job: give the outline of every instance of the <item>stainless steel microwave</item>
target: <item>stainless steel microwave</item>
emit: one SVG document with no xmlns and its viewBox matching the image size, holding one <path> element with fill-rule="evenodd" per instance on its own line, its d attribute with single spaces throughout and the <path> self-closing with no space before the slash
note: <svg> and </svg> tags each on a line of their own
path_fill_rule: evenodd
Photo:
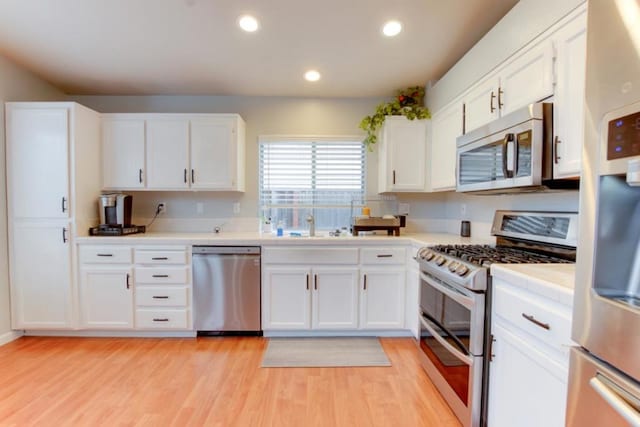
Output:
<svg viewBox="0 0 640 427">
<path fill-rule="evenodd" d="M 457 138 L 457 154 L 456 171 L 458 192 L 474 192 L 497 193 L 541 191 L 551 188 L 577 188 L 578 180 L 553 181 L 553 103 L 534 103 L 513 112 L 484 126 Z"/>
</svg>

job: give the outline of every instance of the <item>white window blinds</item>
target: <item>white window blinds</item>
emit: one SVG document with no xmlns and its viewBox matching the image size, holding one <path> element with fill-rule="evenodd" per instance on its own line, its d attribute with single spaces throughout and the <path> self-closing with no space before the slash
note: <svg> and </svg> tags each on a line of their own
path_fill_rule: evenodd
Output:
<svg viewBox="0 0 640 427">
<path fill-rule="evenodd" d="M 259 146 L 259 172 L 260 202 L 264 217 L 272 217 L 273 221 L 284 220 L 288 228 L 303 228 L 299 216 L 314 213 L 317 226 L 325 228 L 338 228 L 349 225 L 349 210 L 352 200 L 363 200 L 365 189 L 365 149 L 361 141 L 348 139 L 340 140 L 334 138 L 294 139 L 274 138 L 266 140 L 261 139 Z"/>
</svg>

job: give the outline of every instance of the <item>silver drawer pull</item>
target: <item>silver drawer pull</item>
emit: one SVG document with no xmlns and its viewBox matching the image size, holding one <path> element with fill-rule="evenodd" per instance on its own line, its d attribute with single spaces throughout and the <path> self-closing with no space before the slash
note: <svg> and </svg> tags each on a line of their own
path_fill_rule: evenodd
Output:
<svg viewBox="0 0 640 427">
<path fill-rule="evenodd" d="M 391 254 L 378 254 L 377 257 L 380 258 L 390 258 L 394 256 Z"/>
<path fill-rule="evenodd" d="M 152 257 L 152 260 L 168 260 L 168 257 Z"/>
<path fill-rule="evenodd" d="M 114 255 L 112 254 L 98 253 L 97 256 L 100 257 L 111 257 Z"/>
<path fill-rule="evenodd" d="M 170 320 L 167 318 L 153 318 L 153 321 L 156 322 L 167 322 Z"/>
<path fill-rule="evenodd" d="M 155 274 L 151 276 L 154 278 L 167 278 L 170 276 L 166 274 Z"/>
<path fill-rule="evenodd" d="M 547 330 L 550 330 L 550 326 L 548 323 L 544 323 L 534 318 L 534 316 L 523 313 L 522 312 L 522 317 L 538 326 Z"/>
<path fill-rule="evenodd" d="M 167 299 L 170 297 L 168 296 L 159 296 L 155 295 L 151 298 L 156 299 Z"/>
</svg>

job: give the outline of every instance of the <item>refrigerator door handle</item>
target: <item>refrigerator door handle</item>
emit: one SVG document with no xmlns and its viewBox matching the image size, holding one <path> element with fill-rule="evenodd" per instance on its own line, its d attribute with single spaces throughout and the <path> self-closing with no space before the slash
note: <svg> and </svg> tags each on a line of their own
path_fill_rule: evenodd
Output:
<svg viewBox="0 0 640 427">
<path fill-rule="evenodd" d="M 598 372 L 589 382 L 590 386 L 622 417 L 633 426 L 640 426 L 640 401 L 610 380 Z"/>
</svg>

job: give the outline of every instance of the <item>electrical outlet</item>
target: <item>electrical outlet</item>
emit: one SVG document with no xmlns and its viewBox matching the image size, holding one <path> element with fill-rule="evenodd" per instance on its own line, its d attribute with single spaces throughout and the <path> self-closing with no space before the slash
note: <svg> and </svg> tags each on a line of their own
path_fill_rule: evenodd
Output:
<svg viewBox="0 0 640 427">
<path fill-rule="evenodd" d="M 460 206 L 460 216 L 464 218 L 466 216 L 467 208 L 466 204 L 464 203 L 463 202 Z"/>
<path fill-rule="evenodd" d="M 240 212 L 240 202 L 235 202 L 233 205 L 233 213 L 235 214 L 239 214 Z"/>
<path fill-rule="evenodd" d="M 162 214 L 166 213 L 166 206 L 167 208 L 166 202 L 160 202 L 159 204 L 158 202 L 157 208 L 156 210 L 159 215 Z"/>
</svg>

